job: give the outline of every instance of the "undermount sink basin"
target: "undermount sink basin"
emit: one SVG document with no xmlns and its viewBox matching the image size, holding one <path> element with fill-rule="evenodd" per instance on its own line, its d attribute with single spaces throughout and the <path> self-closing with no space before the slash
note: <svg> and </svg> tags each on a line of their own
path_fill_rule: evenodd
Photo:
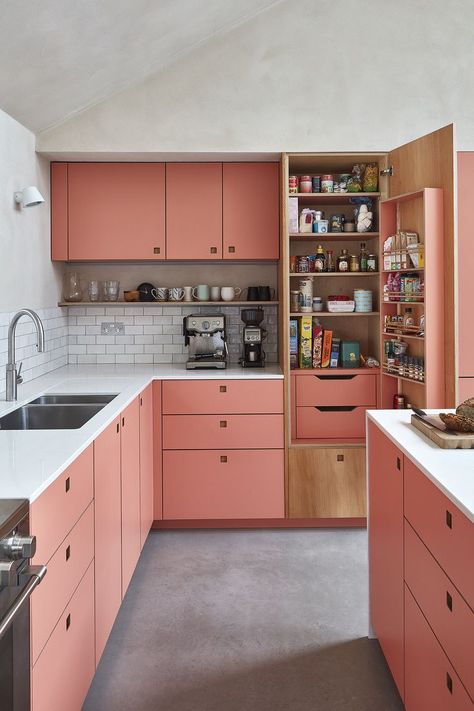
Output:
<svg viewBox="0 0 474 711">
<path fill-rule="evenodd" d="M 100 404 L 67 404 L 63 405 L 29 404 L 21 407 L 0 418 L 0 430 L 26 430 L 77 429 L 81 427 L 105 407 L 106 403 Z"/>
<path fill-rule="evenodd" d="M 112 394 L 45 394 L 28 403 L 28 405 L 58 405 L 81 404 L 107 404 L 117 397 L 116 393 Z"/>
</svg>

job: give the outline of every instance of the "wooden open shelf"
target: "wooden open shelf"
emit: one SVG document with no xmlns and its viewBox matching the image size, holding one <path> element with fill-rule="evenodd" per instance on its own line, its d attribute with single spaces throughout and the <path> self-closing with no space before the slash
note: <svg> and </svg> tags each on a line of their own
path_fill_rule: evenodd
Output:
<svg viewBox="0 0 474 711">
<path fill-rule="evenodd" d="M 318 241 L 322 242 L 327 241 L 355 241 L 360 242 L 379 237 L 379 232 L 366 232 L 362 233 L 354 232 L 333 232 L 321 233 L 289 233 L 289 238 L 296 242 L 308 241 L 309 242 Z"/>
<path fill-rule="evenodd" d="M 369 277 L 379 276 L 380 272 L 290 272 L 289 277 L 307 278 L 310 277 Z"/>
<path fill-rule="evenodd" d="M 311 312 L 306 313 L 300 312 L 290 312 L 289 317 L 295 317 L 310 316 L 319 318 L 320 317 L 365 317 L 376 316 L 380 314 L 380 311 L 364 312 L 335 312 L 322 311 L 316 312 Z"/>
<path fill-rule="evenodd" d="M 397 333 L 392 333 L 384 331 L 382 333 L 382 337 L 393 338 L 407 339 L 411 340 L 424 341 L 424 336 L 420 336 L 407 334 Z"/>
<path fill-rule="evenodd" d="M 380 367 L 371 368 L 367 367 L 346 368 L 342 367 L 333 368 L 329 367 L 324 368 L 296 368 L 290 370 L 290 375 L 302 375 L 306 374 L 311 375 L 327 374 L 348 375 L 362 375 L 377 374 L 381 371 Z"/>
<path fill-rule="evenodd" d="M 414 267 L 410 268 L 403 269 L 387 270 L 383 270 L 381 271 L 385 274 L 408 273 L 417 272 L 422 272 L 424 271 L 424 267 Z"/>
<path fill-rule="evenodd" d="M 130 302 L 120 301 L 92 302 L 88 301 L 72 302 L 58 302 L 59 307 L 143 307 L 169 306 L 173 307 L 192 306 L 204 306 L 208 305 L 217 306 L 272 306 L 279 305 L 279 301 L 214 301 L 154 301 L 150 302 L 140 301 Z"/>
<path fill-rule="evenodd" d="M 389 377 L 393 378 L 407 382 L 416 384 L 420 385 L 424 385 L 426 381 L 422 380 L 418 380 L 404 376 L 398 375 L 394 373 L 389 372 L 383 368 L 382 371 L 383 375 Z"/>
<path fill-rule="evenodd" d="M 325 204 L 339 204 L 349 202 L 349 199 L 353 197 L 380 198 L 382 193 L 378 192 L 363 192 L 329 193 L 298 193 L 288 194 L 288 198 L 297 198 L 305 202 L 319 202 Z"/>
</svg>

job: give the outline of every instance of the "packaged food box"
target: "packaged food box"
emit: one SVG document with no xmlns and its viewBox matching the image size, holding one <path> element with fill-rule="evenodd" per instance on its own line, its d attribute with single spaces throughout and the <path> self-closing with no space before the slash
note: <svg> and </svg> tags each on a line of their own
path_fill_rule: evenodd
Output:
<svg viewBox="0 0 474 711">
<path fill-rule="evenodd" d="M 289 231 L 292 233 L 299 233 L 298 214 L 298 198 L 289 198 L 288 203 L 288 213 Z"/>
<path fill-rule="evenodd" d="M 300 317 L 299 351 L 299 368 L 312 368 L 312 316 Z"/>
<path fill-rule="evenodd" d="M 312 368 L 321 368 L 322 352 L 323 330 L 319 323 L 313 323 L 313 345 Z"/>
<path fill-rule="evenodd" d="M 323 339 L 322 357 L 321 362 L 321 367 L 324 368 L 330 367 L 329 366 L 331 354 L 332 340 L 332 330 L 324 330 Z"/>
<path fill-rule="evenodd" d="M 290 354 L 298 354 L 298 319 L 290 319 L 289 328 L 290 326 Z"/>
<path fill-rule="evenodd" d="M 341 340 L 340 338 L 332 338 L 332 344 L 330 362 L 330 368 L 337 368 L 339 364 L 339 360 Z"/>
<path fill-rule="evenodd" d="M 351 341 L 341 341 L 341 363 L 342 367 L 347 368 L 356 368 L 360 367 L 360 346 L 359 342 Z"/>
</svg>

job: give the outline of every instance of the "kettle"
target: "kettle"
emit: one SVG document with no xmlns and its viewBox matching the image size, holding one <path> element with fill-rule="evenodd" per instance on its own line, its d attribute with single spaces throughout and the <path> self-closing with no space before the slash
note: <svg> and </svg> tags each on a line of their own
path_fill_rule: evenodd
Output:
<svg viewBox="0 0 474 711">
<path fill-rule="evenodd" d="M 153 284 L 144 282 L 137 287 L 137 291 L 139 292 L 139 301 L 144 302 L 151 302 L 155 300 L 153 296 L 152 292 L 155 288 Z"/>
</svg>

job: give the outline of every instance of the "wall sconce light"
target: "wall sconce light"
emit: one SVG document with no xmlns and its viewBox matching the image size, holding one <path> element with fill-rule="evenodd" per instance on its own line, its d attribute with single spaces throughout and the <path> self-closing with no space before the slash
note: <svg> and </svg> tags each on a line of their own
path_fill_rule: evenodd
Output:
<svg viewBox="0 0 474 711">
<path fill-rule="evenodd" d="M 14 197 L 15 203 L 19 204 L 24 208 L 38 205 L 45 202 L 44 198 L 39 191 L 35 186 L 30 186 L 14 193 Z"/>
</svg>

